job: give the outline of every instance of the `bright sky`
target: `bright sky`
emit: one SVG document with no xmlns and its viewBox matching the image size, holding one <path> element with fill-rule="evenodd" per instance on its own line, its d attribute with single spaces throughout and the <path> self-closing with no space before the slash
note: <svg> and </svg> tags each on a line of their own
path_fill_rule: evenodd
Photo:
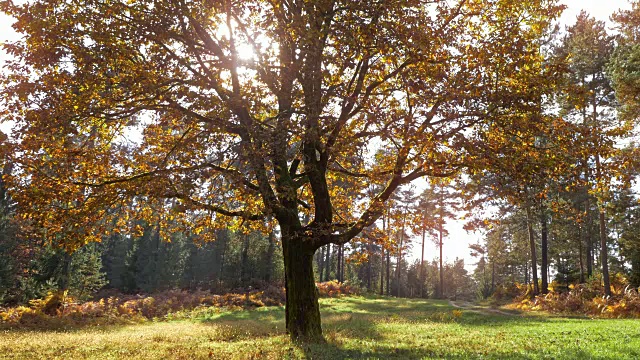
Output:
<svg viewBox="0 0 640 360">
<path fill-rule="evenodd" d="M 631 7 L 628 0 L 564 0 L 562 2 L 568 6 L 560 20 L 563 25 L 569 25 L 573 23 L 576 17 L 582 9 L 586 10 L 589 14 L 600 20 L 608 21 L 611 14 L 620 9 L 630 9 Z M 448 239 L 444 240 L 444 255 L 445 261 L 452 261 L 456 258 L 463 258 L 467 269 L 471 270 L 476 260 L 470 257 L 469 244 L 477 243 L 481 239 L 479 234 L 468 234 L 462 229 L 463 221 L 457 221 L 447 225 L 450 234 Z M 10 26 L 12 22 L 11 18 L 0 12 L 0 43 L 9 40 L 13 40 L 18 37 Z M 437 250 L 433 241 L 426 241 L 425 260 L 430 260 L 437 257 Z M 409 261 L 420 258 L 420 241 L 417 237 L 414 241 L 414 248 L 411 253 Z M 6 54 L 0 50 L 0 67 L 2 67 L 6 58 Z"/>
</svg>

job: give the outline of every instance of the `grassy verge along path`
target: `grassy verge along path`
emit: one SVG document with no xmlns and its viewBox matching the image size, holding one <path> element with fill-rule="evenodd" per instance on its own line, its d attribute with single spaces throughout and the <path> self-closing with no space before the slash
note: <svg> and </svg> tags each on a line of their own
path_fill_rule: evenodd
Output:
<svg viewBox="0 0 640 360">
<path fill-rule="evenodd" d="M 5 330 L 0 333 L 0 358 L 5 359 L 215 359 L 423 359 L 435 358 L 466 359 L 640 359 L 640 322 L 636 320 L 607 320 L 573 319 L 537 316 L 514 316 L 455 308 L 446 301 L 431 301 L 383 298 L 348 297 L 340 299 L 322 299 L 321 306 L 326 344 L 312 345 L 298 345 L 290 342 L 284 328 L 284 310 L 280 307 L 262 308 L 251 311 L 201 311 L 177 320 L 147 322 L 139 324 L 98 327 L 87 327 L 54 331 L 35 331 Z"/>
</svg>

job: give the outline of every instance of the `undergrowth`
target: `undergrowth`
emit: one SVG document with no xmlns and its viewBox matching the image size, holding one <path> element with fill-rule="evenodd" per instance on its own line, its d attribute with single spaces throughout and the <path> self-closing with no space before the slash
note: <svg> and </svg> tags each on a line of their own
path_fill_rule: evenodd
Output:
<svg viewBox="0 0 640 360">
<path fill-rule="evenodd" d="M 545 311 L 554 313 L 603 318 L 640 318 L 640 289 L 632 287 L 623 275 L 617 274 L 611 278 L 612 296 L 603 296 L 604 289 L 600 278 L 596 276 L 584 284 L 573 284 L 566 287 L 554 282 L 550 285 L 548 294 L 539 295 L 532 298 L 530 294 L 531 288 L 525 285 L 517 285 L 520 293 L 512 304 L 506 307 L 522 310 L 537 311 Z"/>
<path fill-rule="evenodd" d="M 285 302 L 285 291 L 283 287 L 269 286 L 262 290 L 244 291 L 220 295 L 201 290 L 192 291 L 178 290 L 171 290 L 148 295 L 134 295 L 118 294 L 91 301 L 82 302 L 70 296 L 66 291 L 50 292 L 45 298 L 33 300 L 27 305 L 5 308 L 0 307 L 0 327 L 45 328 L 73 327 L 85 324 L 109 324 L 142 322 L 153 319 L 178 318 L 185 314 L 190 317 L 194 314 L 220 311 L 219 309 L 234 310 L 258 308 L 268 306 L 282 306 Z M 320 297 L 335 297 L 358 294 L 358 290 L 346 284 L 332 281 L 317 284 Z"/>
</svg>

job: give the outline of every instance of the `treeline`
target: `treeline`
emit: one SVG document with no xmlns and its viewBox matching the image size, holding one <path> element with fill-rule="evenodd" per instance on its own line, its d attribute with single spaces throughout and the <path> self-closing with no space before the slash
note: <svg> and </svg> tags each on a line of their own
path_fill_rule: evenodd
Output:
<svg viewBox="0 0 640 360">
<path fill-rule="evenodd" d="M 85 300 L 105 292 L 134 293 L 152 293 L 172 289 L 196 290 L 203 289 L 218 293 L 249 290 L 269 286 L 284 286 L 284 272 L 281 245 L 277 232 L 266 234 L 258 232 L 243 233 L 239 231 L 219 230 L 214 233 L 215 241 L 199 243 L 188 236 L 175 232 L 170 238 L 162 238 L 157 226 L 141 224 L 143 231 L 140 237 L 132 234 L 113 235 L 97 243 L 89 243 L 71 254 L 60 248 L 21 236 L 20 227 L 25 224 L 13 215 L 11 201 L 0 181 L 0 304 L 26 303 L 30 300 L 44 297 L 50 292 L 66 290 L 75 298 Z M 464 262 L 458 259 L 453 263 L 445 263 L 417 260 L 409 264 L 405 258 L 412 245 L 409 229 L 409 219 L 420 207 L 425 205 L 426 197 L 420 204 L 412 193 L 405 193 L 413 203 L 411 207 L 400 199 L 393 202 L 384 218 L 384 233 L 371 229 L 357 242 L 347 245 L 327 245 L 318 250 L 315 257 L 315 273 L 317 282 L 335 281 L 348 283 L 366 293 L 406 297 L 443 298 L 474 298 L 476 289 L 475 283 L 464 267 Z"/>
<path fill-rule="evenodd" d="M 72 296 L 81 299 L 91 298 L 100 290 L 110 290 L 125 293 L 152 293 L 176 288 L 189 290 L 206 289 L 218 294 L 240 288 L 246 289 L 263 287 L 267 284 L 281 284 L 283 280 L 282 255 L 275 238 L 256 233 L 246 234 L 218 230 L 215 241 L 202 244 L 195 243 L 188 237 L 176 233 L 169 239 L 162 239 L 152 226 L 147 226 L 142 236 L 114 236 L 97 243 L 87 244 L 71 254 L 47 244 L 43 246 L 34 242 L 29 247 L 24 241 L 12 240 L 4 233 L 0 243 L 0 260 L 2 267 L 0 274 L 0 303 L 23 303 L 35 298 L 40 298 L 53 291 L 68 290 Z"/>
<path fill-rule="evenodd" d="M 463 188 L 477 215 L 479 207 L 489 204 L 495 210 L 493 216 L 475 216 L 475 228 L 483 228 L 486 232 L 485 242 L 471 247 L 479 261 L 476 273 L 484 297 L 491 295 L 499 286 L 508 287 L 516 283 L 530 284 L 529 292 L 532 296 L 551 291 L 566 291 L 573 285 L 588 282 L 600 283 L 602 293 L 606 296 L 614 295 L 613 280 L 631 289 L 640 287 L 640 215 L 637 179 L 639 175 L 637 137 L 638 114 L 637 79 L 639 45 L 637 34 L 640 4 L 634 3 L 631 11 L 621 11 L 612 16 L 618 30 L 616 36 L 608 31 L 606 24 L 582 12 L 564 32 L 551 34 L 542 50 L 547 54 L 547 66 L 561 65 L 562 79 L 526 116 L 545 117 L 549 119 L 547 127 L 539 130 L 534 138 L 522 138 L 521 133 L 514 132 L 512 137 L 503 139 L 501 146 L 508 143 L 522 143 L 520 148 L 504 149 L 499 155 L 486 160 L 489 171 L 471 173 Z"/>
</svg>

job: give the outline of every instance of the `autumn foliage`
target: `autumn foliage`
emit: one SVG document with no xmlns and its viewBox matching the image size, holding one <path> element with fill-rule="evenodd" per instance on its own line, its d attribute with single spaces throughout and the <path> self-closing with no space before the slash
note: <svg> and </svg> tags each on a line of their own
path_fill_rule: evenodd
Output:
<svg viewBox="0 0 640 360">
<path fill-rule="evenodd" d="M 347 295 L 356 295 L 360 293 L 360 292 L 357 288 L 352 286 L 347 283 L 343 283 L 333 280 L 316 284 L 321 297 L 337 297 Z"/>
<path fill-rule="evenodd" d="M 201 290 L 193 291 L 171 290 L 148 295 L 129 295 L 114 293 L 93 301 L 81 302 L 64 292 L 51 292 L 44 298 L 30 301 L 29 306 L 20 306 L 5 308 L 0 307 L 0 326 L 14 326 L 42 328 L 101 323 L 102 324 L 145 321 L 152 319 L 179 318 L 184 311 L 192 315 L 204 312 L 215 312 L 224 309 L 252 309 L 268 306 L 282 306 L 285 302 L 285 289 L 277 286 L 268 286 L 261 290 L 241 290 L 221 295 Z M 341 283 L 334 280 L 317 284 L 320 297 L 336 297 L 361 294 L 359 289 L 346 283 Z"/>
<path fill-rule="evenodd" d="M 132 321 L 136 322 L 159 318 L 165 318 L 176 315 L 183 311 L 190 311 L 199 312 L 222 308 L 241 309 L 250 309 L 267 306 L 282 306 L 285 300 L 284 288 L 271 286 L 263 290 L 256 290 L 243 293 L 230 293 L 222 295 L 213 294 L 207 291 L 192 291 L 172 290 L 146 296 L 140 295 L 114 295 L 94 301 L 79 302 L 65 292 L 51 293 L 43 299 L 32 300 L 29 306 L 20 306 L 4 309 L 0 308 L 0 324 L 9 326 L 16 325 L 30 327 L 57 327 L 66 325 L 96 323 L 116 323 Z"/>
<path fill-rule="evenodd" d="M 635 288 L 629 285 L 627 280 L 621 273 L 611 277 L 612 295 L 608 297 L 602 295 L 604 291 L 600 278 L 596 277 L 584 284 L 570 285 L 568 291 L 562 291 L 563 287 L 556 283 L 551 283 L 549 294 L 536 296 L 532 300 L 529 296 L 530 287 L 518 284 L 521 293 L 514 303 L 509 305 L 510 308 L 528 311 L 544 311 L 567 315 L 581 315 L 599 318 L 640 318 L 640 288 Z"/>
</svg>

